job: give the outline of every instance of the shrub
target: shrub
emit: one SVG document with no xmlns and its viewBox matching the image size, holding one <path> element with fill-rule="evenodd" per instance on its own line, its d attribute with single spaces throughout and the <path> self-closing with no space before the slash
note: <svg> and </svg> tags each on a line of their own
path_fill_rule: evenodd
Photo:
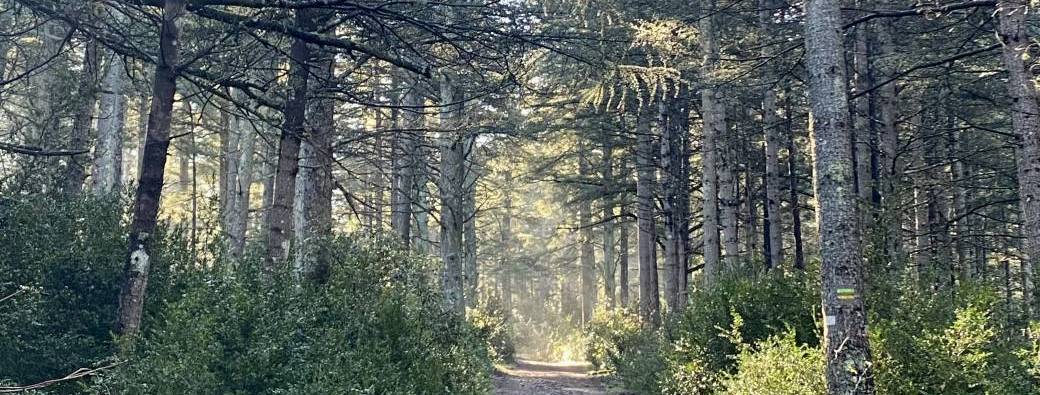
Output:
<svg viewBox="0 0 1040 395">
<path fill-rule="evenodd" d="M 596 367 L 619 379 L 626 389 L 640 393 L 660 393 L 661 383 L 665 375 L 666 363 L 662 349 L 663 343 L 659 332 L 643 326 L 638 316 L 625 310 L 605 311 L 601 310 L 596 312 L 586 328 L 585 334 L 586 342 L 586 359 Z"/>
<path fill-rule="evenodd" d="M 724 389 L 722 393 L 728 395 L 753 395 L 762 394 L 785 395 L 808 395 L 825 393 L 824 370 L 825 362 L 823 352 L 819 347 L 811 347 L 797 342 L 795 332 L 789 331 L 779 335 L 772 336 L 752 346 L 742 347 L 736 361 L 736 372 L 726 375 L 721 384 Z"/>
<path fill-rule="evenodd" d="M 488 353 L 495 360 L 499 362 L 513 362 L 515 358 L 515 346 L 512 339 L 513 338 L 512 329 L 497 299 L 492 298 L 477 308 L 467 309 L 467 318 L 470 324 L 476 329 L 480 336 L 488 341 Z"/>
<path fill-rule="evenodd" d="M 126 210 L 118 197 L 100 198 L 87 196 L 78 198 L 64 197 L 59 200 L 44 195 L 25 195 L 0 201 L 0 298 L 12 296 L 0 303 L 0 379 L 24 385 L 64 376 L 77 369 L 95 366 L 115 352 L 111 331 L 114 323 L 123 264 L 126 254 Z M 152 253 L 153 270 L 147 310 L 150 314 L 162 308 L 162 302 L 179 284 L 172 273 L 189 265 L 186 243 L 175 233 L 160 227 Z M 62 393 L 75 391 L 74 385 L 60 385 L 47 388 Z"/>
<path fill-rule="evenodd" d="M 101 380 L 95 388 L 100 393 L 178 394 L 185 393 L 276 394 L 348 393 L 373 394 L 474 394 L 487 392 L 491 367 L 485 337 L 463 320 L 441 311 L 440 299 L 429 280 L 426 262 L 401 252 L 388 243 L 364 244 L 341 239 L 329 245 L 337 260 L 326 284 L 319 286 L 297 286 L 290 273 L 282 273 L 265 284 L 257 270 L 241 270 L 238 276 L 211 273 L 188 289 L 183 298 L 169 306 L 137 346 L 125 367 Z M 247 268 L 260 266 L 255 258 Z"/>
</svg>

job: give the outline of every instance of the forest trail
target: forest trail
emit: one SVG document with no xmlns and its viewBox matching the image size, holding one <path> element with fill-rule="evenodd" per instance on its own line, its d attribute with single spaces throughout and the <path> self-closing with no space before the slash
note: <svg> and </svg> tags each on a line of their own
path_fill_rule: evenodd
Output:
<svg viewBox="0 0 1040 395">
<path fill-rule="evenodd" d="M 546 362 L 518 359 L 515 365 L 505 366 L 499 366 L 493 379 L 495 395 L 524 395 L 533 394 L 556 395 L 573 395 L 608 394 L 601 379 L 590 374 L 591 366 L 585 363 L 573 362 Z"/>
</svg>

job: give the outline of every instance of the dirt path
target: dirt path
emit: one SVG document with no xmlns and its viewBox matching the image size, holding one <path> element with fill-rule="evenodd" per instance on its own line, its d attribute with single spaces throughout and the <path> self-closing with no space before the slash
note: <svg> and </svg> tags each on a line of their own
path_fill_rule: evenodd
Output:
<svg viewBox="0 0 1040 395">
<path fill-rule="evenodd" d="M 515 365 L 499 367 L 494 379 L 494 395 L 525 395 L 532 394 L 555 395 L 572 395 L 607 394 L 601 379 L 588 375 L 591 368 L 588 364 L 569 362 L 543 362 L 527 360 L 517 360 Z"/>
</svg>

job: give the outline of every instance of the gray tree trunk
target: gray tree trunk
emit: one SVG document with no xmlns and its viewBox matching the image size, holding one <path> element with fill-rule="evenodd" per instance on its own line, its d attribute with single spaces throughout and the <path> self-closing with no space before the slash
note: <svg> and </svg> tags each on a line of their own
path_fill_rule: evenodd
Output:
<svg viewBox="0 0 1040 395">
<path fill-rule="evenodd" d="M 228 152 L 228 174 L 225 179 L 228 184 L 228 191 L 224 222 L 229 244 L 229 255 L 234 258 L 241 258 L 244 249 L 249 221 L 250 191 L 254 176 L 255 150 L 255 144 L 258 131 L 253 122 L 243 114 L 233 116 L 231 135 L 232 147 Z"/>
<path fill-rule="evenodd" d="M 179 62 L 179 30 L 176 22 L 185 11 L 185 0 L 164 0 L 161 26 L 159 58 L 155 70 L 152 105 L 148 118 L 147 136 L 142 159 L 142 172 L 139 176 L 138 187 L 133 206 L 133 218 L 130 228 L 127 259 L 124 268 L 124 275 L 118 304 L 117 321 L 115 331 L 119 335 L 134 336 L 139 332 L 150 265 L 151 240 L 156 224 L 164 177 L 164 171 L 169 145 L 173 106 L 176 90 L 177 67 Z"/>
<path fill-rule="evenodd" d="M 475 307 L 478 301 L 479 283 L 479 270 L 477 258 L 478 248 L 476 229 L 477 212 L 476 207 L 476 187 L 478 174 L 473 158 L 473 151 L 475 147 L 475 135 L 471 134 L 466 138 L 466 145 L 465 152 L 469 154 L 470 160 L 466 161 L 463 191 L 463 231 L 464 241 L 463 246 L 464 254 L 465 298 L 467 306 Z"/>
<path fill-rule="evenodd" d="M 77 89 L 76 107 L 70 138 L 70 148 L 77 150 L 88 150 L 95 113 L 99 84 L 98 78 L 99 72 L 98 44 L 96 40 L 91 39 L 86 44 L 83 61 L 83 69 L 79 77 L 79 85 Z M 88 159 L 86 155 L 74 155 L 68 157 L 64 177 L 64 192 L 70 194 L 78 194 L 82 192 L 87 174 L 86 170 Z"/>
<path fill-rule="evenodd" d="M 999 36 L 1003 44 L 1003 55 L 1005 66 L 1008 71 L 1008 93 L 1012 100 L 1012 125 L 1022 144 L 1017 151 L 1019 194 L 1019 204 L 1021 213 L 1024 256 L 1021 264 L 1023 275 L 1022 287 L 1024 315 L 1029 318 L 1036 307 L 1033 266 L 1040 257 L 1040 106 L 1032 72 L 1026 66 L 1024 62 L 1032 41 L 1028 34 L 1026 19 L 1028 13 L 1026 0 L 1006 0 L 998 2 Z"/>
<path fill-rule="evenodd" d="M 601 168 L 604 195 L 602 219 L 603 254 L 602 275 L 604 282 L 605 294 L 607 298 L 608 306 L 612 311 L 616 306 L 616 271 L 615 238 L 617 223 L 615 219 L 615 209 L 616 203 L 613 197 L 615 190 L 613 168 L 613 142 L 609 136 L 604 136 Z"/>
<path fill-rule="evenodd" d="M 579 247 L 580 257 L 581 302 L 581 323 L 585 324 L 591 321 L 596 304 L 597 294 L 597 280 L 594 247 L 591 200 L 586 197 L 579 197 L 578 210 Z M 585 179 L 591 176 L 591 167 L 585 152 L 589 150 L 583 139 L 578 146 L 578 158 L 579 176 Z"/>
<path fill-rule="evenodd" d="M 655 153 L 654 138 L 651 128 L 649 110 L 640 107 L 636 132 L 637 136 L 636 159 L 637 183 L 636 188 L 638 235 L 639 285 L 640 292 L 639 311 L 642 320 L 654 327 L 660 323 L 660 298 L 658 284 L 658 276 L 656 258 L 656 228 L 654 216 Z"/>
<path fill-rule="evenodd" d="M 630 268 L 629 259 L 630 261 L 629 250 L 629 227 L 627 222 L 628 212 L 625 207 L 622 207 L 620 216 L 621 220 L 618 227 L 619 235 L 618 282 L 619 290 L 618 294 L 620 306 L 627 309 L 630 305 L 630 296 L 629 292 L 630 288 L 629 272 Z"/>
<path fill-rule="evenodd" d="M 122 165 L 123 136 L 125 127 L 126 99 L 125 90 L 127 82 L 126 70 L 123 61 L 112 51 L 106 51 L 107 66 L 102 81 L 100 99 L 100 111 L 97 123 L 98 136 L 93 158 L 91 191 L 96 194 L 109 194 L 119 189 L 122 184 Z"/>
<path fill-rule="evenodd" d="M 391 229 L 407 247 L 411 241 L 411 222 L 413 209 L 416 171 L 419 165 L 416 161 L 418 146 L 418 138 L 421 134 L 422 120 L 422 99 L 418 89 L 417 82 L 411 82 L 402 95 L 398 130 L 394 136 L 391 159 L 392 163 L 391 188 L 390 202 L 391 206 Z"/>
<path fill-rule="evenodd" d="M 703 244 L 704 258 L 703 279 L 705 287 L 711 287 L 715 282 L 721 266 L 718 178 L 718 166 L 719 138 L 725 134 L 725 126 L 721 121 L 717 109 L 719 105 L 716 90 L 712 82 L 719 63 L 719 52 L 713 18 L 708 17 L 700 19 L 699 28 L 702 33 L 699 37 L 704 57 L 699 75 L 705 84 L 701 89 L 702 137 L 702 187 L 703 203 L 702 207 L 703 225 Z M 702 5 L 711 4 L 706 0 L 702 0 Z M 707 12 L 711 7 L 703 7 Z"/>
<path fill-rule="evenodd" d="M 310 102 L 307 115 L 308 133 L 301 141 L 299 167 L 295 189 L 294 204 L 294 222 L 295 250 L 294 271 L 299 279 L 306 279 L 315 283 L 323 283 L 329 274 L 331 258 L 322 243 L 332 235 L 333 149 L 333 136 L 335 132 L 334 115 L 335 103 L 333 99 L 323 97 Z M 333 62 L 331 54 L 322 54 L 322 58 L 316 61 L 315 70 L 320 79 L 316 84 L 327 84 L 334 77 Z"/>
<path fill-rule="evenodd" d="M 688 124 L 687 102 L 689 98 L 687 86 L 683 85 L 674 97 L 666 94 L 658 103 L 659 124 L 662 134 L 660 146 L 661 161 L 660 172 L 662 218 L 664 227 L 663 247 L 664 261 L 664 291 L 669 313 L 683 310 L 686 301 L 687 251 L 687 210 L 684 206 L 689 203 L 685 197 L 690 194 L 686 169 L 689 165 L 685 147 Z"/>
<path fill-rule="evenodd" d="M 441 107 L 440 118 L 440 179 L 439 186 L 441 203 L 440 218 L 440 254 L 443 266 L 441 280 L 445 311 L 461 316 L 465 314 L 462 252 L 464 215 L 462 205 L 465 170 L 465 138 L 461 135 L 463 110 L 461 103 L 462 98 L 453 76 L 448 71 L 440 74 L 440 103 Z"/>
<path fill-rule="evenodd" d="M 288 257 L 290 243 L 293 238 L 293 206 L 298 171 L 301 139 L 305 135 L 306 115 L 309 95 L 308 82 L 312 70 L 310 66 L 311 50 L 303 39 L 295 39 L 290 50 L 289 79 L 288 84 L 290 92 L 283 109 L 283 123 L 278 146 L 278 159 L 274 179 L 272 204 L 267 219 L 268 235 L 264 267 L 264 272 L 270 275 L 276 270 L 277 263 L 285 261 Z M 295 22 L 297 28 L 307 32 L 313 30 L 314 21 L 310 10 L 301 9 L 296 11 Z"/>
<path fill-rule="evenodd" d="M 780 172 L 779 151 L 782 141 L 781 133 L 777 115 L 776 93 L 770 85 L 763 91 L 762 114 L 762 122 L 765 139 L 765 207 L 766 236 L 765 240 L 768 252 L 766 263 L 767 268 L 780 267 L 783 263 L 783 226 L 781 206 L 781 186 L 782 180 Z M 767 38 L 771 34 L 772 28 L 772 13 L 776 5 L 773 0 L 760 0 L 760 29 Z M 771 56 L 768 49 L 763 49 L 763 56 Z"/>
<path fill-rule="evenodd" d="M 886 255 L 891 263 L 890 271 L 899 273 L 902 269 L 905 259 L 903 255 L 902 215 L 898 190 L 904 166 L 898 156 L 899 144 L 899 134 L 896 124 L 898 117 L 896 83 L 883 85 L 878 91 L 878 107 L 880 123 L 879 137 L 880 187 L 882 214 L 881 219 L 886 224 L 885 241 Z M 882 20 L 878 25 L 879 55 L 880 59 L 890 59 L 895 53 L 895 47 L 891 34 L 891 20 Z M 898 72 L 888 61 L 878 65 L 880 76 L 886 80 L 894 76 Z"/>
<path fill-rule="evenodd" d="M 851 155 L 849 115 L 841 36 L 841 18 L 837 0 L 809 0 L 806 5 L 806 21 L 805 28 L 807 63 L 809 74 L 809 100 L 811 104 L 814 164 L 814 187 L 819 206 L 817 212 L 822 264 L 821 269 L 821 286 L 824 320 L 824 341 L 827 390 L 829 394 L 874 394 L 874 388 L 871 356 L 867 335 L 867 316 L 864 303 L 862 277 L 862 258 L 858 238 L 855 186 Z"/>
</svg>

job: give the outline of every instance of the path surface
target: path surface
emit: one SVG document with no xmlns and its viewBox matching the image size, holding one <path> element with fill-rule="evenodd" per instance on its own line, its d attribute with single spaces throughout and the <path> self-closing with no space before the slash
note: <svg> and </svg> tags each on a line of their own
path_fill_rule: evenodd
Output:
<svg viewBox="0 0 1040 395">
<path fill-rule="evenodd" d="M 515 365 L 499 367 L 494 379 L 494 395 L 525 395 L 532 394 L 555 395 L 572 395 L 607 394 L 601 379 L 590 375 L 591 368 L 588 364 L 571 362 L 543 362 L 518 359 Z"/>
</svg>

